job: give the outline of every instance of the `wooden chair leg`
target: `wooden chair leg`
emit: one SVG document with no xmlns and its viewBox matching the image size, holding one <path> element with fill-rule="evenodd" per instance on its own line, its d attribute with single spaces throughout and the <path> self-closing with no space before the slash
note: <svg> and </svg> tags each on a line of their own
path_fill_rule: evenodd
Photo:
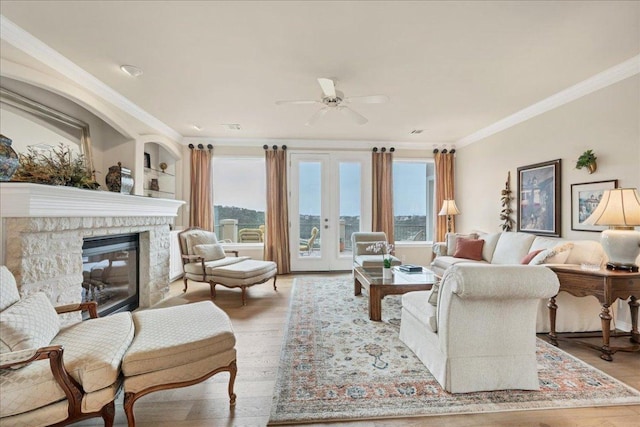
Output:
<svg viewBox="0 0 640 427">
<path fill-rule="evenodd" d="M 229 381 L 228 390 L 230 401 L 230 406 L 234 406 L 236 403 L 236 395 L 234 392 L 234 385 L 237 372 L 237 366 L 236 361 L 233 361 L 231 365 L 229 367 L 230 377 Z"/>
<path fill-rule="evenodd" d="M 277 275 L 275 275 L 273 279 L 273 286 L 274 290 L 278 291 L 277 290 L 276 282 L 277 278 Z"/>
<path fill-rule="evenodd" d="M 246 286 L 241 286 L 242 296 L 242 304 L 243 306 L 246 305 Z"/>
<path fill-rule="evenodd" d="M 211 296 L 212 299 L 215 299 L 216 297 L 216 289 L 215 291 L 216 284 L 212 282 L 210 282 Z"/>
<path fill-rule="evenodd" d="M 133 405 L 137 398 L 135 394 L 136 393 L 126 392 L 124 399 L 124 405 L 123 403 L 125 413 L 127 418 L 128 427 L 135 427 L 136 423 L 135 422 L 135 418 L 133 410 Z"/>
<path fill-rule="evenodd" d="M 187 278 L 185 277 L 183 278 L 184 286 L 183 293 L 187 291 L 187 286 L 188 288 L 187 282 Z"/>
<path fill-rule="evenodd" d="M 114 401 L 113 401 L 103 407 L 101 411 L 101 412 L 105 427 L 113 427 L 115 415 L 115 405 Z"/>
</svg>

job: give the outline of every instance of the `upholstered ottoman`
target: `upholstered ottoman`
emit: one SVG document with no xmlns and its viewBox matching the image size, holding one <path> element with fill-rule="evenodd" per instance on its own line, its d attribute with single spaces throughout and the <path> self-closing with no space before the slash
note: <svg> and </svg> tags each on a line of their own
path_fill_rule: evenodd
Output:
<svg viewBox="0 0 640 427">
<path fill-rule="evenodd" d="M 231 405 L 235 404 L 236 397 L 233 388 L 237 370 L 236 363 L 235 336 L 229 319 L 226 313 L 209 301 L 173 307 L 140 311 L 133 314 L 135 333 L 133 341 L 125 355 L 122 364 L 122 371 L 124 375 L 124 407 L 130 427 L 135 426 L 133 406 L 137 399 L 151 392 L 196 384 L 220 372 L 226 371 L 230 373 L 228 390 Z"/>
<path fill-rule="evenodd" d="M 242 305 L 246 305 L 246 288 L 254 285 L 263 283 L 273 278 L 273 284 L 274 290 L 277 290 L 276 283 L 277 266 L 275 262 L 249 259 L 240 262 L 221 266 L 207 270 L 211 291 L 212 298 L 216 297 L 215 286 L 218 284 L 229 288 L 240 287 L 242 291 Z"/>
</svg>

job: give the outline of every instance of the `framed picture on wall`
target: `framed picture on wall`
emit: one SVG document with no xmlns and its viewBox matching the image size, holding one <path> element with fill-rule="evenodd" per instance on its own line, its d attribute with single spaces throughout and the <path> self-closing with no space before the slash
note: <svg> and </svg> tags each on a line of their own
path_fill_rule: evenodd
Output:
<svg viewBox="0 0 640 427">
<path fill-rule="evenodd" d="M 549 161 L 517 168 L 518 176 L 518 231 L 554 237 L 559 237 L 561 232 L 560 222 L 561 198 L 561 182 L 560 177 L 561 159 Z"/>
<path fill-rule="evenodd" d="M 571 229 L 577 231 L 589 231 L 598 232 L 606 229 L 606 226 L 587 225 L 584 222 L 593 212 L 598 205 L 605 190 L 617 188 L 618 180 L 609 180 L 607 181 L 602 181 L 574 184 L 571 185 Z"/>
</svg>

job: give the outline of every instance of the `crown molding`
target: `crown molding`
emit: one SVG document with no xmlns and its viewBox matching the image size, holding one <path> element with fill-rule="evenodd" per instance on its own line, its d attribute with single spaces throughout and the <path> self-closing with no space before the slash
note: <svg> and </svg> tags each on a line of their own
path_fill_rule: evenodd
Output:
<svg viewBox="0 0 640 427">
<path fill-rule="evenodd" d="M 559 107 L 598 90 L 640 73 L 640 54 L 621 63 L 536 103 L 473 133 L 455 142 L 460 148 L 479 141 L 534 117 Z"/>
<path fill-rule="evenodd" d="M 0 15 L 0 38 L 49 67 L 67 77 L 81 87 L 91 92 L 162 134 L 178 142 L 182 139 L 182 135 L 144 110 L 110 87 L 77 65 L 55 50 L 32 35 L 2 15 Z"/>
</svg>

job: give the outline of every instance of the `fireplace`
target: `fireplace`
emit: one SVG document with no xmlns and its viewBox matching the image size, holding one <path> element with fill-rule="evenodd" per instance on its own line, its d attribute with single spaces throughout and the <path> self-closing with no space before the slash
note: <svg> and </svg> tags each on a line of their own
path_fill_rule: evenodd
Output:
<svg viewBox="0 0 640 427">
<path fill-rule="evenodd" d="M 139 233 L 121 235 L 115 235 L 85 238 L 82 247 L 83 276 L 82 285 L 82 302 L 95 301 L 98 305 L 98 313 L 102 316 L 121 311 L 131 311 L 139 306 Z"/>
</svg>

